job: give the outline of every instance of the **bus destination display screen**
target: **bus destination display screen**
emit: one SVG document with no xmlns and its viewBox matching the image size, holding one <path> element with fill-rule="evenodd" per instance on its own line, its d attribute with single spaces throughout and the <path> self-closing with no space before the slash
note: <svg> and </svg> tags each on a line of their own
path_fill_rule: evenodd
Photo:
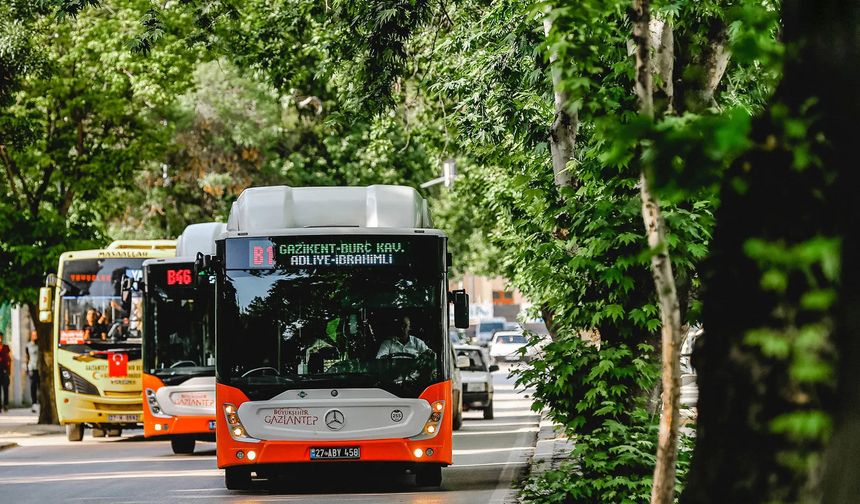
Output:
<svg viewBox="0 0 860 504">
<path fill-rule="evenodd" d="M 419 240 L 433 239 L 432 237 L 392 236 L 343 236 L 339 237 L 299 236 L 286 236 L 269 238 L 255 238 L 228 240 L 227 267 L 231 269 L 271 269 L 282 268 L 327 267 L 336 268 L 340 267 L 409 266 L 434 255 L 434 247 L 428 241 L 422 241 L 426 246 L 418 246 Z"/>
<path fill-rule="evenodd" d="M 190 268 L 171 268 L 166 270 L 166 285 L 171 286 L 188 286 L 192 284 L 192 273 Z"/>
</svg>

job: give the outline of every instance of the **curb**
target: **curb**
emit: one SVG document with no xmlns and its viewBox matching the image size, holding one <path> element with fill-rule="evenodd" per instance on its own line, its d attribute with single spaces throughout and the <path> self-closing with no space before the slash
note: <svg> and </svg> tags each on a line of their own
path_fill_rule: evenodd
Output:
<svg viewBox="0 0 860 504">
<path fill-rule="evenodd" d="M 566 437 L 561 427 L 544 416 L 539 425 L 539 430 L 534 452 L 529 464 L 529 476 L 539 476 L 551 470 L 558 468 L 562 463 L 568 459 L 570 453 L 573 448 L 573 442 Z"/>
</svg>

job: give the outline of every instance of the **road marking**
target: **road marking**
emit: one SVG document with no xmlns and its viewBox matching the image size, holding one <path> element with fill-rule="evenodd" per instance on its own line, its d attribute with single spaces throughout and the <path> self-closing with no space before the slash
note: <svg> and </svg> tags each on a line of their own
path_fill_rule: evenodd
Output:
<svg viewBox="0 0 860 504">
<path fill-rule="evenodd" d="M 507 462 L 481 463 L 469 464 L 454 464 L 447 469 L 469 468 L 472 467 L 482 467 L 505 466 L 518 466 L 523 467 L 529 464 L 527 461 L 514 462 L 509 461 Z"/>
<path fill-rule="evenodd" d="M 114 459 L 80 460 L 54 461 L 33 461 L 29 462 L 9 461 L 0 461 L 0 467 L 37 466 L 70 465 L 97 464 L 131 463 L 144 462 L 170 462 L 177 461 L 208 460 L 214 460 L 216 456 L 212 456 L 176 457 L 167 457 L 163 458 L 157 457 L 144 457 L 136 458 Z"/>
<path fill-rule="evenodd" d="M 466 432 L 462 431 L 454 432 L 454 437 L 468 436 L 481 435 L 490 435 L 511 434 L 525 432 L 538 432 L 540 427 L 534 426 L 532 427 L 528 427 L 516 429 L 508 430 L 482 431 L 468 431 Z"/>
<path fill-rule="evenodd" d="M 492 448 L 478 449 L 453 450 L 453 455 L 471 455 L 489 453 L 514 452 L 527 451 L 532 451 L 536 448 L 533 446 L 525 446 L 521 447 Z"/>
<path fill-rule="evenodd" d="M 205 470 L 173 471 L 140 471 L 110 472 L 94 474 L 66 474 L 54 476 L 43 476 L 0 478 L 0 485 L 19 484 L 29 484 L 59 482 L 96 480 L 110 480 L 134 478 L 155 478 L 178 477 L 223 477 L 223 471 L 216 469 L 207 469 Z"/>
<path fill-rule="evenodd" d="M 484 422 L 473 422 L 468 419 L 464 422 L 463 429 L 470 427 L 490 427 L 513 426 L 534 426 L 538 425 L 538 420 L 536 417 L 535 421 L 523 422 L 494 422 L 490 421 Z"/>
</svg>

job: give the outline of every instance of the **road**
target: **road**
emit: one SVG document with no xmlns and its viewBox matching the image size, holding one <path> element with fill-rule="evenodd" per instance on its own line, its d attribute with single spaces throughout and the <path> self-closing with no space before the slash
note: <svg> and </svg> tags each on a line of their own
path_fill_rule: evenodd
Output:
<svg viewBox="0 0 860 504">
<path fill-rule="evenodd" d="M 95 439 L 87 435 L 81 443 L 68 443 L 64 436 L 52 435 L 14 439 L 21 447 L 0 451 L 0 494 L 4 503 L 39 503 L 56 502 L 58 498 L 65 502 L 125 503 L 198 502 L 270 502 L 433 503 L 463 503 L 512 502 L 516 494 L 510 488 L 525 466 L 533 450 L 540 417 L 531 411 L 527 391 L 515 390 L 506 370 L 494 373 L 495 395 L 495 420 L 483 420 L 481 412 L 465 412 L 463 428 L 454 435 L 454 465 L 443 470 L 443 485 L 438 491 L 415 490 L 408 476 L 371 474 L 351 467 L 349 471 L 316 471 L 299 483 L 271 488 L 258 481 L 249 492 L 229 492 L 223 486 L 223 472 L 215 467 L 215 443 L 198 443 L 194 456 L 179 456 L 172 453 L 168 441 L 144 441 L 141 431 L 131 431 L 118 438 Z"/>
</svg>

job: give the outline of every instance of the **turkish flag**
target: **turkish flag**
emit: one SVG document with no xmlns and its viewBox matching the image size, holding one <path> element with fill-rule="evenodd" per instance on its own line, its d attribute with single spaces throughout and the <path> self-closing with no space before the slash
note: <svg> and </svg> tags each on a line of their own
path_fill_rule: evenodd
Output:
<svg viewBox="0 0 860 504">
<path fill-rule="evenodd" d="M 128 374 L 128 355 L 124 353 L 108 353 L 108 377 L 126 377 Z"/>
</svg>

